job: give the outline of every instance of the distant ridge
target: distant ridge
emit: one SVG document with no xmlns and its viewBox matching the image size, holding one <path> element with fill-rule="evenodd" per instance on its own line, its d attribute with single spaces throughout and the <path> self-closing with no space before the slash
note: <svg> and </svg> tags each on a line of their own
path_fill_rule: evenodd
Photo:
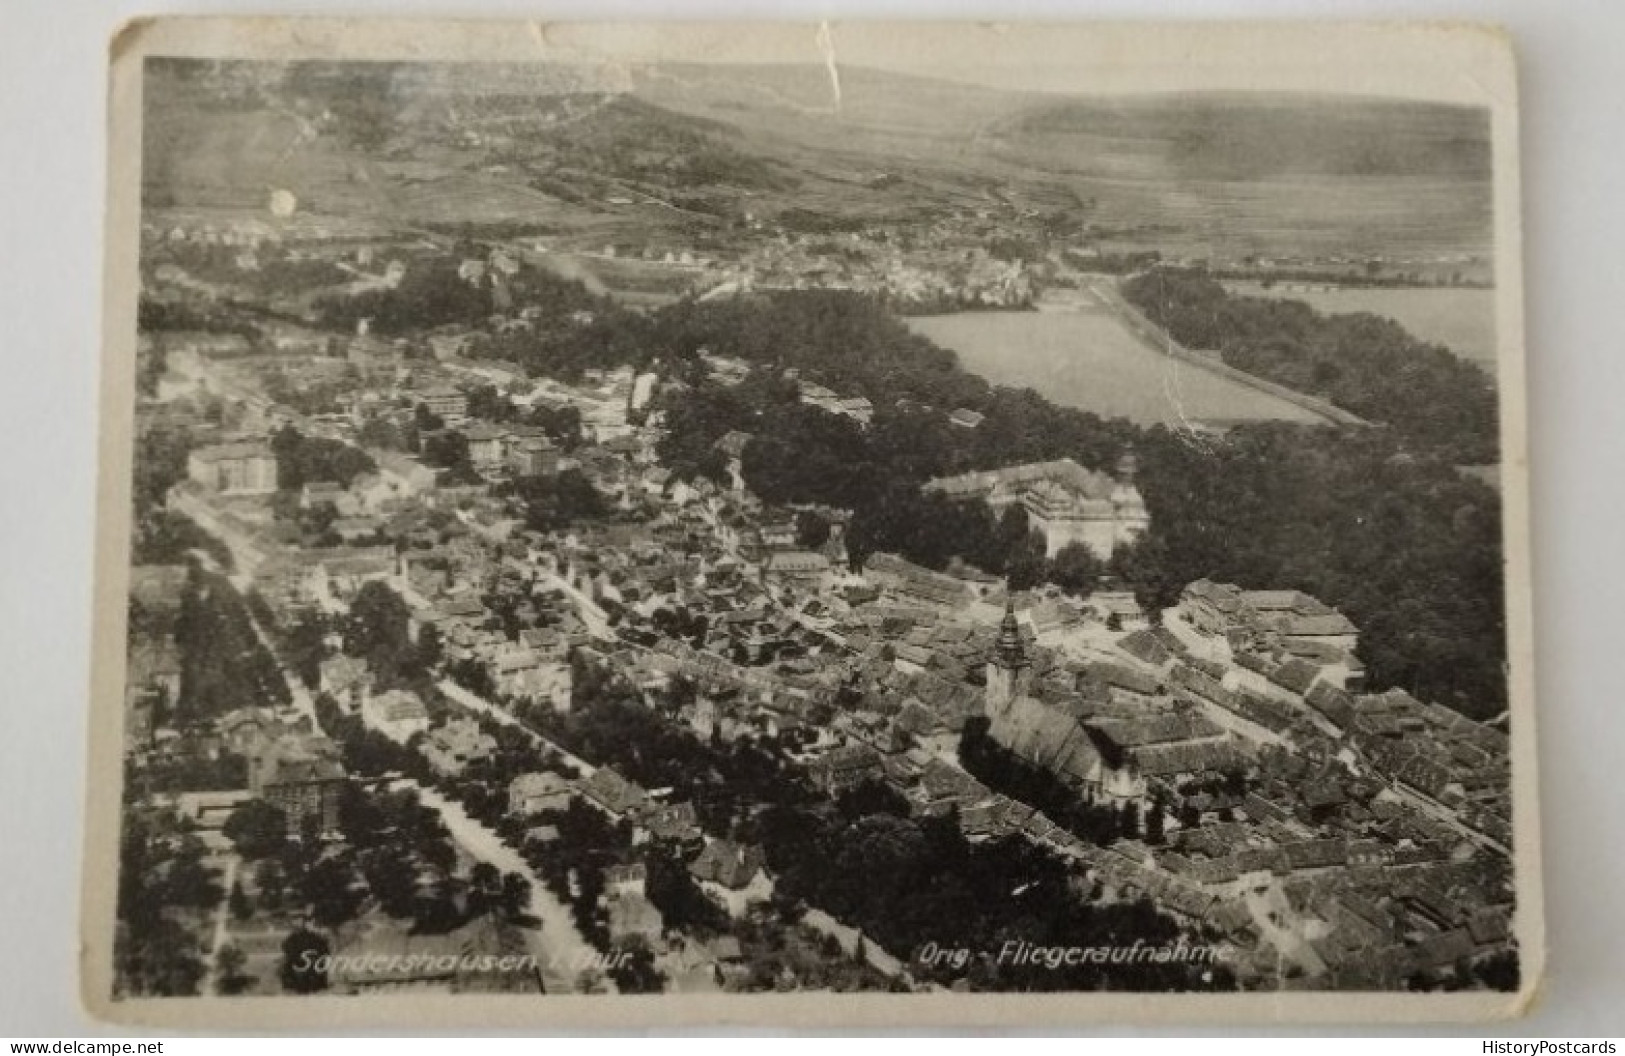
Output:
<svg viewBox="0 0 1625 1056">
<path fill-rule="evenodd" d="M 1490 241 L 1489 129 L 1484 111 L 1454 105 L 1303 93 L 1179 92 L 1094 97 L 1011 90 L 855 66 L 839 66 L 839 101 L 828 69 L 814 62 L 782 65 L 645 64 L 598 71 L 567 63 L 557 66 L 384 64 L 202 64 L 165 60 L 152 69 L 143 178 L 151 206 L 253 208 L 277 185 L 291 190 L 308 210 L 358 219 L 444 225 L 520 223 L 603 242 L 618 229 L 664 229 L 687 241 L 728 215 L 804 210 L 856 224 L 963 213 L 991 205 L 1047 212 L 1067 209 L 1105 231 L 1130 232 L 1130 242 L 1182 257 L 1484 254 Z M 346 114 L 352 129 L 390 125 L 376 143 L 352 142 L 344 133 Z M 501 149 L 463 135 L 474 129 L 513 133 Z M 548 124 L 536 115 L 574 105 L 567 120 Z"/>
</svg>

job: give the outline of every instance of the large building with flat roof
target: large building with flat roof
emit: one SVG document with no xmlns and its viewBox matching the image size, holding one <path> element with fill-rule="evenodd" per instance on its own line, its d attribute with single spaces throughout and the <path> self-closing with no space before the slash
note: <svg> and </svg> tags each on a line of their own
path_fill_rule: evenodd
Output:
<svg viewBox="0 0 1625 1056">
<path fill-rule="evenodd" d="M 1047 556 L 1052 557 L 1069 544 L 1082 543 L 1103 561 L 1146 530 L 1150 517 L 1141 495 L 1133 482 L 1134 464 L 1132 456 L 1126 456 L 1120 464 L 1118 479 L 1087 469 L 1070 459 L 1033 463 L 936 479 L 925 484 L 925 490 L 959 501 L 985 501 L 997 515 L 1018 504 L 1026 511 L 1030 525 L 1045 537 Z"/>
</svg>

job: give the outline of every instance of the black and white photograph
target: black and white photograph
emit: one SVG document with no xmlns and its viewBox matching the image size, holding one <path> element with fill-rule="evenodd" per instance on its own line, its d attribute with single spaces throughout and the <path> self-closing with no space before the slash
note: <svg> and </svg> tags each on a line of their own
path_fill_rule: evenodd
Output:
<svg viewBox="0 0 1625 1056">
<path fill-rule="evenodd" d="M 1535 801 L 1516 100 L 1507 41 L 1478 27 L 1247 25 L 557 25 L 161 20 L 132 24 L 114 44 L 96 636 L 83 953 L 84 999 L 99 1017 L 127 1023 L 430 1022 L 823 1022 L 1089 1018 L 1480 1019 L 1517 1015 L 1539 984 L 1545 958 Z"/>
</svg>

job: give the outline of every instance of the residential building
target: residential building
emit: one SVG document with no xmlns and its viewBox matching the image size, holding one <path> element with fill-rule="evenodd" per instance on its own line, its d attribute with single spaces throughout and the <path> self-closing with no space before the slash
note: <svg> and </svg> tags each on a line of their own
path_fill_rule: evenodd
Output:
<svg viewBox="0 0 1625 1056">
<path fill-rule="evenodd" d="M 313 734 L 274 734 L 259 741 L 248 753 L 248 774 L 250 792 L 284 811 L 289 835 L 303 835 L 311 823 L 320 832 L 337 828 L 339 803 L 346 779 L 338 746 L 327 738 Z"/>
<path fill-rule="evenodd" d="M 369 481 L 369 487 L 362 496 L 365 507 L 372 511 L 387 500 L 416 496 L 434 490 L 438 478 L 436 472 L 416 459 L 394 452 L 373 450 L 369 452 L 379 467 L 376 485 Z"/>
<path fill-rule="evenodd" d="M 580 784 L 580 791 L 586 799 L 616 821 L 646 803 L 647 793 L 639 786 L 623 777 L 611 767 L 601 767 Z"/>
<path fill-rule="evenodd" d="M 470 464 L 479 472 L 488 473 L 504 467 L 504 455 L 508 432 L 501 426 L 480 422 L 465 427 L 463 434 L 467 441 Z"/>
<path fill-rule="evenodd" d="M 866 560 L 863 571 L 865 579 L 900 602 L 912 604 L 920 603 L 947 608 L 957 608 L 970 604 L 972 596 L 966 583 L 961 580 L 917 565 L 897 555 L 888 553 L 875 553 Z"/>
<path fill-rule="evenodd" d="M 762 563 L 762 572 L 764 576 L 796 583 L 806 586 L 815 585 L 831 572 L 831 560 L 821 552 L 800 550 L 776 550 L 767 553 Z"/>
<path fill-rule="evenodd" d="M 188 457 L 188 477 L 205 488 L 223 494 L 240 495 L 260 495 L 274 493 L 278 485 L 278 469 L 276 456 L 268 446 L 260 442 L 244 441 L 206 446 L 193 450 Z"/>
<path fill-rule="evenodd" d="M 664 925 L 662 914 L 646 897 L 646 868 L 641 862 L 611 866 L 605 873 L 605 887 L 601 902 L 607 914 L 607 925 L 612 941 L 620 941 L 633 936 L 638 936 L 651 943 L 660 938 Z"/>
<path fill-rule="evenodd" d="M 418 400 L 432 413 L 449 425 L 460 424 L 467 416 L 467 396 L 461 390 L 449 385 L 437 385 L 421 391 L 418 395 Z"/>
<path fill-rule="evenodd" d="M 126 685 L 127 695 L 147 691 L 159 693 L 167 704 L 172 704 L 178 699 L 182 675 L 180 650 L 174 639 L 166 636 L 158 638 L 144 637 L 132 644 L 128 651 Z"/>
<path fill-rule="evenodd" d="M 810 766 L 812 779 L 826 794 L 835 795 L 871 780 L 880 780 L 885 776 L 879 753 L 870 745 L 855 743 L 838 747 L 826 753 Z"/>
<path fill-rule="evenodd" d="M 339 507 L 339 503 L 347 498 L 347 491 L 335 481 L 306 482 L 300 489 L 299 504 L 302 509 L 312 509 L 325 504 L 334 506 L 341 516 L 352 516 L 356 510 L 347 511 Z"/>
<path fill-rule="evenodd" d="M 405 743 L 414 735 L 426 732 L 429 727 L 429 714 L 423 701 L 417 694 L 405 689 L 394 689 L 384 693 L 363 698 L 360 707 L 364 723 L 397 743 Z"/>
<path fill-rule="evenodd" d="M 522 818 L 544 811 L 566 809 L 576 793 L 571 783 L 556 773 L 543 771 L 521 774 L 510 783 L 508 791 L 508 813 Z"/>
<path fill-rule="evenodd" d="M 544 436 L 522 438 L 511 445 L 507 454 L 509 471 L 515 476 L 551 476 L 559 471 L 560 455 L 556 446 Z"/>
<path fill-rule="evenodd" d="M 367 660 L 345 656 L 339 656 L 322 661 L 319 667 L 319 690 L 329 695 L 346 710 L 353 711 L 370 695 L 372 677 Z"/>
<path fill-rule="evenodd" d="M 419 750 L 434 771 L 442 777 L 460 776 L 469 765 L 490 759 L 496 753 L 497 745 L 493 738 L 481 730 L 478 723 L 472 719 L 458 718 L 437 729 L 431 730 L 421 743 Z"/>
<path fill-rule="evenodd" d="M 1181 594 L 1180 609 L 1196 629 L 1208 635 L 1226 637 L 1234 642 L 1260 638 L 1294 647 L 1317 647 L 1337 653 L 1353 654 L 1358 645 L 1358 629 L 1346 616 L 1300 590 L 1246 590 L 1233 585 L 1202 579 L 1190 583 Z"/>
<path fill-rule="evenodd" d="M 710 841 L 689 866 L 690 873 L 706 894 L 734 917 L 742 917 L 751 905 L 765 901 L 772 895 L 772 885 L 764 872 L 765 858 L 761 848 L 721 839 Z"/>
</svg>

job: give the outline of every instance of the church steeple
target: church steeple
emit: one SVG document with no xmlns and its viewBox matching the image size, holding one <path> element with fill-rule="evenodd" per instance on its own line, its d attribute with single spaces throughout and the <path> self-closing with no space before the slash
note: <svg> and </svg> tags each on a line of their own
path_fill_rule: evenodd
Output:
<svg viewBox="0 0 1625 1056">
<path fill-rule="evenodd" d="M 1015 612 L 1012 598 L 1007 599 L 1006 610 L 1000 626 L 1000 632 L 996 646 L 996 658 L 998 663 L 1012 671 L 1027 666 L 1023 642 Z"/>
<path fill-rule="evenodd" d="M 1014 612 L 1013 598 L 1007 600 L 1006 609 L 992 655 L 987 662 L 984 710 L 988 717 L 995 718 L 1005 713 L 1015 699 L 1025 693 L 1028 674 L 1028 664 L 1020 628 Z"/>
</svg>

